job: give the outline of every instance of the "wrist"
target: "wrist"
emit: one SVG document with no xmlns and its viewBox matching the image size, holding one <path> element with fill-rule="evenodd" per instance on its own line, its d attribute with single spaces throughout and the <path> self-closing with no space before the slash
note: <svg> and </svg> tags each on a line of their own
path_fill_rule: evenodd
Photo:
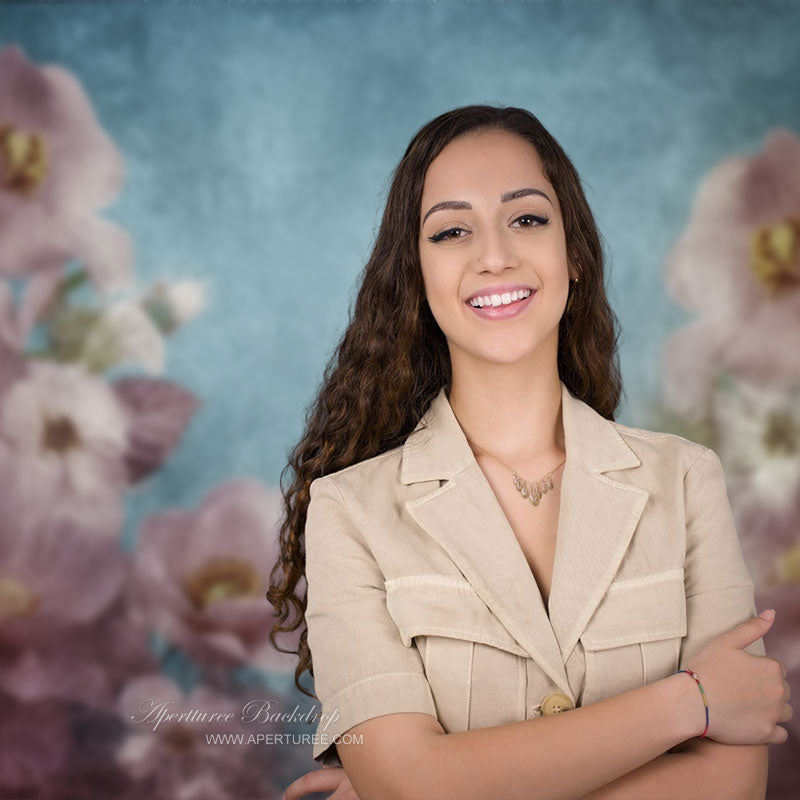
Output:
<svg viewBox="0 0 800 800">
<path fill-rule="evenodd" d="M 670 729 L 674 735 L 676 744 L 702 735 L 706 727 L 706 706 L 698 685 L 689 674 L 680 672 L 669 676 L 661 680 L 664 686 L 667 703 L 672 712 L 670 720 Z"/>
</svg>

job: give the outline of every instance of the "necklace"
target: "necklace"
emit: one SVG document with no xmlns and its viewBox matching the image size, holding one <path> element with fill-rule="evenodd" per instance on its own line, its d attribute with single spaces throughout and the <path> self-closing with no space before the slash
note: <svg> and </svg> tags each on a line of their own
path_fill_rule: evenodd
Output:
<svg viewBox="0 0 800 800">
<path fill-rule="evenodd" d="M 554 488 L 552 477 L 553 473 L 565 463 L 566 458 L 556 467 L 539 480 L 532 483 L 524 479 L 514 470 L 488 451 L 475 445 L 468 439 L 467 440 L 473 449 L 491 456 L 512 473 L 514 486 L 524 499 L 528 499 L 533 506 L 538 506 L 543 495 Z"/>
</svg>

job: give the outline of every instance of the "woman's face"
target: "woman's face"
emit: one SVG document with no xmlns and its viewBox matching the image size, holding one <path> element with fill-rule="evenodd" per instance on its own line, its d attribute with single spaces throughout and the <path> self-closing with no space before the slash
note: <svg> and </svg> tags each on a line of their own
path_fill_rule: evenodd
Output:
<svg viewBox="0 0 800 800">
<path fill-rule="evenodd" d="M 557 356 L 558 326 L 566 304 L 570 276 L 562 218 L 557 194 L 543 173 L 538 153 L 529 142 L 505 130 L 468 134 L 450 142 L 431 163 L 426 174 L 421 205 L 420 260 L 427 299 L 433 315 L 448 340 L 452 360 L 470 358 L 511 364 L 552 350 L 551 356 Z M 476 309 L 467 300 L 489 296 L 488 308 Z M 523 295 L 510 294 L 523 289 Z"/>
</svg>

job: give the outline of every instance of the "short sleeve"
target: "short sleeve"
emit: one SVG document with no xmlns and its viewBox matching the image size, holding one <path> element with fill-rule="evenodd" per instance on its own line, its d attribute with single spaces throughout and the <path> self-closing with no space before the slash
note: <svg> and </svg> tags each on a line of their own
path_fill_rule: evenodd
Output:
<svg viewBox="0 0 800 800">
<path fill-rule="evenodd" d="M 400 712 L 421 712 L 436 716 L 435 707 L 418 648 L 404 646 L 397 627 L 387 610 L 384 577 L 365 539 L 352 521 L 339 487 L 328 475 L 312 481 L 305 530 L 305 564 L 307 587 L 307 605 L 305 616 L 308 631 L 307 638 L 312 658 L 315 692 L 322 706 L 313 747 L 313 760 L 326 765 L 341 766 L 333 739 L 357 724 L 377 716 Z"/>
<path fill-rule="evenodd" d="M 754 584 L 744 561 L 727 492 L 723 469 L 719 458 L 713 450 L 706 448 L 691 466 L 684 477 L 686 521 L 686 550 L 684 570 L 687 618 L 687 634 L 682 641 L 679 668 L 690 666 L 695 655 L 714 637 L 755 616 Z M 754 655 L 765 655 L 763 639 L 759 638 L 744 649 Z"/>
</svg>

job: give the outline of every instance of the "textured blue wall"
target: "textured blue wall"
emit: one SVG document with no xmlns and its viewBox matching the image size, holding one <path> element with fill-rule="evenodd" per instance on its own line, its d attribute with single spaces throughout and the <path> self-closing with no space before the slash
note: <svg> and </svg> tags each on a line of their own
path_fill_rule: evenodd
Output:
<svg viewBox="0 0 800 800">
<path fill-rule="evenodd" d="M 660 343 L 687 316 L 665 296 L 661 269 L 664 255 L 686 222 L 697 182 L 721 157 L 759 150 L 766 129 L 781 125 L 799 132 L 800 2 L 635 2 L 631 1 L 520 3 L 142 3 L 3 5 L 0 9 L 0 44 L 19 43 L 32 60 L 58 62 L 76 73 L 88 91 L 103 124 L 123 150 L 128 175 L 124 190 L 109 213 L 135 237 L 138 276 L 146 283 L 162 275 L 207 279 L 212 307 L 171 341 L 168 375 L 199 394 L 205 403 L 170 462 L 132 497 L 132 524 L 142 513 L 172 505 L 193 505 L 214 485 L 236 474 L 249 474 L 275 485 L 335 339 L 343 328 L 354 286 L 377 229 L 389 175 L 416 129 L 443 110 L 468 103 L 489 102 L 523 106 L 533 111 L 560 141 L 583 177 L 590 202 L 607 243 L 612 303 L 623 325 L 622 362 L 627 394 L 619 419 L 638 425 L 648 397 L 658 392 Z"/>
</svg>

